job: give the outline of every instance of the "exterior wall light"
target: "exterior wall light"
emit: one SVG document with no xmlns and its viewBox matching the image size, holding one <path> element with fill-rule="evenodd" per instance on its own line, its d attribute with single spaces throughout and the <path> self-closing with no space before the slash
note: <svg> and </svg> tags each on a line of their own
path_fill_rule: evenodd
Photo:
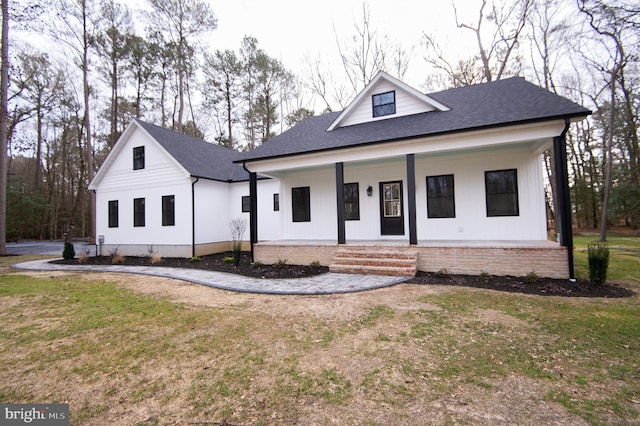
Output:
<svg viewBox="0 0 640 426">
<path fill-rule="evenodd" d="M 367 191 L 367 195 L 370 196 L 372 196 L 373 189 L 372 186 L 368 186 L 367 190 L 365 191 Z"/>
</svg>

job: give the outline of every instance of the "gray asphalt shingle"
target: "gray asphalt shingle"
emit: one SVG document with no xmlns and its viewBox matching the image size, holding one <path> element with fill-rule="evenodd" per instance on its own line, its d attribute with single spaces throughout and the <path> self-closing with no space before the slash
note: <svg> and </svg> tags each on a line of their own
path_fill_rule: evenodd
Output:
<svg viewBox="0 0 640 426">
<path fill-rule="evenodd" d="M 339 115 L 339 111 L 309 118 L 250 152 L 242 154 L 236 161 L 264 159 L 320 151 L 427 136 L 555 119 L 576 117 L 590 114 L 589 110 L 563 97 L 559 96 L 528 82 L 519 76 L 493 82 L 463 87 L 429 94 L 427 95 L 449 107 L 450 111 L 435 111 L 347 126 L 328 131 L 326 130 Z"/>
</svg>

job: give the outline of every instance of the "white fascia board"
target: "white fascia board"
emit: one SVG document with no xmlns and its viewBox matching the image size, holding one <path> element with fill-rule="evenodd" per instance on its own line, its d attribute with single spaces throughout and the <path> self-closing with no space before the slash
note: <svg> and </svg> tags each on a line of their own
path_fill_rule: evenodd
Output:
<svg viewBox="0 0 640 426">
<path fill-rule="evenodd" d="M 353 162 L 375 160 L 404 156 L 408 154 L 424 154 L 449 152 L 472 149 L 493 148 L 531 141 L 532 147 L 532 153 L 550 145 L 552 138 L 561 134 L 566 124 L 561 119 L 551 122 L 526 124 L 509 127 L 479 130 L 463 133 L 457 133 L 377 144 L 278 158 L 246 163 L 247 167 L 253 172 L 278 177 L 284 172 L 291 170 L 319 167 L 330 165 L 340 162 Z"/>
</svg>

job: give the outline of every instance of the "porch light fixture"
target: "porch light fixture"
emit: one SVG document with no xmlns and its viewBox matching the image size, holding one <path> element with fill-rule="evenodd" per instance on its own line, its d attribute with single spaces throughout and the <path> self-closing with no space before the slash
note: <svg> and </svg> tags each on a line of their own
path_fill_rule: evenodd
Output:
<svg viewBox="0 0 640 426">
<path fill-rule="evenodd" d="M 367 195 L 370 196 L 372 196 L 373 189 L 372 186 L 368 186 L 367 190 L 365 191 L 367 191 Z"/>
</svg>

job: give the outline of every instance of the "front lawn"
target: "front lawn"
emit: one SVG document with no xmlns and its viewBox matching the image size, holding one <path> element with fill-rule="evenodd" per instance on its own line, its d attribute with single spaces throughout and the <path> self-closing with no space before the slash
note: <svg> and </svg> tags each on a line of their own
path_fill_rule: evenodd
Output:
<svg viewBox="0 0 640 426">
<path fill-rule="evenodd" d="M 367 292 L 326 296 L 283 296 L 240 294 L 160 278 L 128 275 L 49 272 L 19 272 L 0 267 L 0 402 L 69 402 L 72 424 L 152 424 L 228 423 L 241 425 L 326 424 L 410 425 L 419 424 L 632 424 L 640 422 L 640 295 L 621 299 L 546 297 L 440 285 L 402 285 Z M 636 253 L 612 249 L 612 275 L 621 276 L 638 292 L 640 277 Z M 4 257 L 3 264 L 24 259 Z"/>
</svg>

